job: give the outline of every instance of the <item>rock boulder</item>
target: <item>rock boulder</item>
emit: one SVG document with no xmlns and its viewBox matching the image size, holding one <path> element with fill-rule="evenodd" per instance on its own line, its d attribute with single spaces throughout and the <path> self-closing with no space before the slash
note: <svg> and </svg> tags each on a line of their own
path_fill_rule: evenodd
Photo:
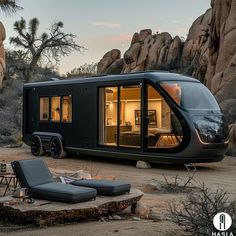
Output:
<svg viewBox="0 0 236 236">
<path fill-rule="evenodd" d="M 98 74 L 102 74 L 107 73 L 108 68 L 118 59 L 120 59 L 121 55 L 121 54 L 120 50 L 116 49 L 112 49 L 111 51 L 107 52 L 99 62 L 97 66 L 97 70 Z"/>
</svg>

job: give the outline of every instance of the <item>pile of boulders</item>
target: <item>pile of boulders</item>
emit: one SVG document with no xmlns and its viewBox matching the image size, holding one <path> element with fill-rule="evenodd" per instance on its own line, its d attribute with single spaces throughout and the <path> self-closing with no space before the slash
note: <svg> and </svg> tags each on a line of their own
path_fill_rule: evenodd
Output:
<svg viewBox="0 0 236 236">
<path fill-rule="evenodd" d="M 107 73 L 108 74 L 116 74 L 120 73 L 133 72 L 145 70 L 149 70 L 159 68 L 176 68 L 179 64 L 180 59 L 181 55 L 182 44 L 183 44 L 179 36 L 172 38 L 170 34 L 166 32 L 162 33 L 158 33 L 152 34 L 152 29 L 145 29 L 137 33 L 137 32 L 133 35 L 129 49 L 124 53 L 124 57 L 125 58 L 121 59 L 121 53 L 119 49 L 114 49 L 106 53 L 103 57 L 98 64 L 98 73 L 101 74 Z"/>
</svg>

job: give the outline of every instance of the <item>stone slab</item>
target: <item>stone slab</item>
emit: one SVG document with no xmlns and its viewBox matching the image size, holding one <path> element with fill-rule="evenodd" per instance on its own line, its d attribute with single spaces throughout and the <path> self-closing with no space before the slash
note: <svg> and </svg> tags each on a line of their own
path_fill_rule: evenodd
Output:
<svg viewBox="0 0 236 236">
<path fill-rule="evenodd" d="M 103 216 L 110 215 L 118 212 L 123 210 L 128 207 L 136 203 L 140 200 L 144 193 L 137 189 L 131 189 L 130 193 L 112 197 L 104 196 L 99 196 L 94 200 L 89 201 L 81 203 L 69 203 L 55 202 L 37 199 L 34 203 L 30 204 L 23 202 L 18 199 L 8 196 L 0 198 L 0 218 L 4 221 L 12 223 L 23 224 L 49 225 L 53 225 L 72 222 L 76 222 L 90 220 L 96 220 Z"/>
</svg>

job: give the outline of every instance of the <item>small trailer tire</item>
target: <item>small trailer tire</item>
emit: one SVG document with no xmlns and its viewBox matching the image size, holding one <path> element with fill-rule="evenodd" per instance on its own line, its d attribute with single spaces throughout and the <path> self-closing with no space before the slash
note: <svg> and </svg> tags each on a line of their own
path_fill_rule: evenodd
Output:
<svg viewBox="0 0 236 236">
<path fill-rule="evenodd" d="M 44 155 L 45 152 L 44 151 L 42 143 L 40 136 L 36 135 L 34 135 L 33 137 L 32 135 L 31 142 L 31 153 L 35 156 L 40 156 Z"/>
<path fill-rule="evenodd" d="M 63 143 L 61 139 L 62 138 L 57 137 L 53 137 L 51 140 L 50 147 L 50 152 L 52 157 L 57 159 L 61 159 L 65 157 L 67 153 L 64 150 Z"/>
</svg>

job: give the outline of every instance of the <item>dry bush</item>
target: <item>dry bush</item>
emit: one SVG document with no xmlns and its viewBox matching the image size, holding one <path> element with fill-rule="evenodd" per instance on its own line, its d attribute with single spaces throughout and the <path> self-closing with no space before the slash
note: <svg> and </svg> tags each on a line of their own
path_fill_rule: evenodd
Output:
<svg viewBox="0 0 236 236">
<path fill-rule="evenodd" d="M 177 175 L 172 177 L 167 178 L 164 174 L 162 175 L 164 180 L 165 181 L 154 180 L 157 184 L 157 188 L 160 192 L 167 193 L 185 193 L 193 190 L 193 188 L 197 188 L 193 186 L 193 183 L 197 181 L 194 180 L 195 173 L 197 172 L 193 171 L 188 171 L 188 177 L 186 178 L 182 178 Z"/>
<path fill-rule="evenodd" d="M 187 233 L 189 235 L 210 235 L 217 230 L 213 227 L 213 219 L 216 214 L 222 212 L 227 212 L 232 218 L 233 224 L 230 230 L 234 233 L 236 233 L 236 202 L 229 199 L 227 192 L 221 189 L 219 189 L 215 192 L 210 191 L 208 188 L 203 185 L 200 188 L 200 192 L 192 192 L 187 195 L 187 199 L 177 203 L 168 203 L 169 212 L 172 221 L 178 225 L 183 231 L 183 233 Z"/>
<path fill-rule="evenodd" d="M 0 145 L 4 145 L 8 144 L 13 145 L 20 145 L 21 141 L 20 138 L 21 134 L 22 116 L 22 90 L 23 82 L 18 80 L 12 80 L 14 81 L 9 81 L 8 87 L 3 90 L 0 94 Z"/>
</svg>

